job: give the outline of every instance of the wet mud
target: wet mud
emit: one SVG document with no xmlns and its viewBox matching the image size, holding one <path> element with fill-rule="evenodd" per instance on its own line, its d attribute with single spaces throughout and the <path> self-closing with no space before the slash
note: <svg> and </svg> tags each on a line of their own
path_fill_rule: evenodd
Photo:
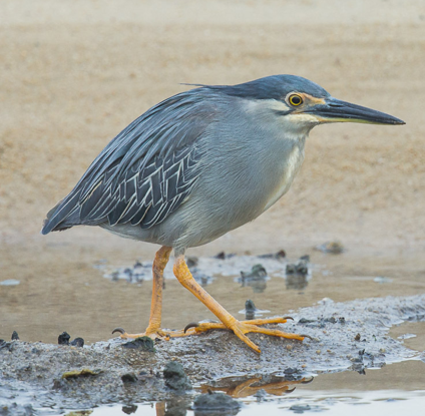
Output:
<svg viewBox="0 0 425 416">
<path fill-rule="evenodd" d="M 108 403 L 120 403 L 167 400 L 176 395 L 188 395 L 188 401 L 196 395 L 191 386 L 199 386 L 203 392 L 218 390 L 230 392 L 237 397 L 254 394 L 290 392 L 296 384 L 309 382 L 318 374 L 347 371 L 355 371 L 361 374 L 367 369 L 381 368 L 388 364 L 412 359 L 425 360 L 423 353 L 406 347 L 403 340 L 393 338 L 388 334 L 391 327 L 406 322 L 425 321 L 425 294 L 416 296 L 376 298 L 340 303 L 325 298 L 316 306 L 299 309 L 293 316 L 294 320 L 276 326 L 285 331 L 310 335 L 302 342 L 278 339 L 257 334 L 249 335 L 262 351 L 259 355 L 243 344 L 231 332 L 218 330 L 195 336 L 155 342 L 154 349 L 126 348 L 128 341 L 117 338 L 83 347 L 28 342 L 18 339 L 0 342 L 1 382 L 0 404 L 8 408 L 14 403 L 35 408 L 53 408 L 82 409 Z"/>
</svg>

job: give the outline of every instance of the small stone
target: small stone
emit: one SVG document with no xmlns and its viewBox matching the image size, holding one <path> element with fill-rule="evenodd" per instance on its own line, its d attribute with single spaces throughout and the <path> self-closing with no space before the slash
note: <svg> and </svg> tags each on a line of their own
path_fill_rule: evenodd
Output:
<svg viewBox="0 0 425 416">
<path fill-rule="evenodd" d="M 286 347 L 287 351 L 288 349 L 289 351 L 293 349 L 293 346 L 291 345 L 287 345 Z"/>
<path fill-rule="evenodd" d="M 295 373 L 296 373 L 300 372 L 295 368 L 289 368 L 291 367 L 284 369 L 284 374 L 287 375 L 291 375 Z"/>
<path fill-rule="evenodd" d="M 221 252 L 220 252 L 215 256 L 216 258 L 221 260 L 225 260 L 226 256 L 225 252 L 223 251 Z"/>
<path fill-rule="evenodd" d="M 193 408 L 196 411 L 226 411 L 235 410 L 239 409 L 241 405 L 237 401 L 231 397 L 223 393 L 216 393 L 210 392 L 207 394 L 202 394 L 198 396 L 194 403 Z"/>
<path fill-rule="evenodd" d="M 17 332 L 15 331 L 13 331 L 12 335 L 11 340 L 19 340 L 19 336 Z"/>
<path fill-rule="evenodd" d="M 58 344 L 61 345 L 69 345 L 70 335 L 66 332 L 64 332 L 58 336 Z"/>
<path fill-rule="evenodd" d="M 167 363 L 163 373 L 165 380 L 165 385 L 170 388 L 174 390 L 191 390 L 192 386 L 184 371 L 183 366 L 179 362 L 171 361 Z"/>
<path fill-rule="evenodd" d="M 321 350 L 317 350 L 316 353 L 317 354 L 321 354 Z"/>
<path fill-rule="evenodd" d="M 121 381 L 122 379 L 123 383 L 133 383 L 138 381 L 138 380 L 137 376 L 133 373 L 126 373 L 121 376 Z"/>
<path fill-rule="evenodd" d="M 79 337 L 77 338 L 76 338 L 68 344 L 71 346 L 80 347 L 82 348 L 84 345 L 84 339 L 83 339 Z"/>
</svg>

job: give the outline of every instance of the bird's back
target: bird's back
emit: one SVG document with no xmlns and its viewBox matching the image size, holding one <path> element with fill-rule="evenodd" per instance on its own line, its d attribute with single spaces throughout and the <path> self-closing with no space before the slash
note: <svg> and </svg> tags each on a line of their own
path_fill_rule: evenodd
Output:
<svg viewBox="0 0 425 416">
<path fill-rule="evenodd" d="M 169 98 L 153 107 L 134 121 L 111 141 L 93 162 L 71 192 L 48 213 L 42 230 L 43 234 L 72 227 L 76 225 L 128 224 L 148 228 L 160 223 L 179 207 L 192 188 L 199 174 L 199 163 L 202 153 L 202 146 L 198 141 L 215 117 L 216 112 L 212 101 L 207 99 L 199 90 L 192 90 Z"/>
</svg>

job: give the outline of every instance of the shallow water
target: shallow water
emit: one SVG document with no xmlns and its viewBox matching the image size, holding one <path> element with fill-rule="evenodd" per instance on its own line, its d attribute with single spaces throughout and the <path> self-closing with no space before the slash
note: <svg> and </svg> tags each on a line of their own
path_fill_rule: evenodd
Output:
<svg viewBox="0 0 425 416">
<path fill-rule="evenodd" d="M 366 415 L 383 416 L 399 416 L 405 414 L 412 416 L 420 416 L 424 414 L 425 402 L 425 363 L 408 361 L 403 363 L 394 364 L 383 369 L 367 371 L 365 375 L 360 375 L 354 372 L 322 375 L 316 377 L 312 383 L 306 384 L 298 384 L 294 391 L 284 392 L 280 396 L 271 394 L 245 397 L 239 400 L 242 405 L 237 415 L 246 416 L 293 414 L 309 414 L 319 412 L 329 416 L 336 415 L 357 415 L 361 412 Z M 192 415 L 202 415 L 202 413 L 176 406 L 176 400 L 165 402 L 103 406 L 93 410 L 92 416 L 114 416 L 128 414 L 129 409 L 133 409 L 133 415 L 144 415 L 161 416 L 165 414 Z M 224 411 L 217 414 L 228 415 L 232 414 Z M 406 379 L 406 384 L 400 384 L 401 379 Z M 394 388 L 397 383 L 400 388 Z"/>
<path fill-rule="evenodd" d="M 344 390 L 331 392 L 323 392 L 319 395 L 307 390 L 297 397 L 273 400 L 266 402 L 245 402 L 237 415 L 242 416 L 252 416 L 265 415 L 272 416 L 284 414 L 301 414 L 322 413 L 327 416 L 341 415 L 352 416 L 359 416 L 359 411 L 377 416 L 399 416 L 405 414 L 412 416 L 422 416 L 425 403 L 425 391 L 411 392 L 395 391 L 353 392 Z M 162 416 L 166 414 L 162 409 L 165 403 L 139 405 L 132 414 L 147 416 Z M 115 416 L 128 414 L 126 410 L 122 410 L 122 406 L 103 406 L 91 412 L 91 416 Z M 207 415 L 207 413 L 202 413 L 187 409 L 186 413 L 177 413 L 181 415 Z M 222 411 L 218 414 L 225 416 L 236 414 Z"/>
<path fill-rule="evenodd" d="M 17 279 L 20 283 L 14 286 L 0 286 L 0 338 L 8 340 L 15 329 L 23 341 L 41 341 L 55 344 L 60 333 L 67 331 L 73 338 L 82 336 L 87 344 L 101 340 L 109 340 L 112 327 L 121 326 L 130 331 L 138 331 L 146 328 L 150 307 L 151 283 L 148 271 L 140 280 L 111 279 L 111 272 L 133 267 L 137 259 L 149 267 L 151 254 L 138 258 L 132 253 L 95 247 L 81 248 L 76 244 L 50 244 L 14 247 L 9 246 L 1 253 L 4 279 Z M 264 311 L 262 317 L 295 314 L 296 309 L 332 300 L 336 302 L 374 297 L 415 295 L 425 292 L 425 280 L 421 255 L 413 252 L 382 252 L 378 250 L 348 251 L 338 255 L 325 254 L 310 248 L 299 248 L 289 253 L 289 258 L 280 261 L 256 256 L 229 257 L 225 260 L 203 257 L 199 261 L 195 275 L 203 276 L 206 289 L 233 314 L 242 320 L 246 299 L 252 299 L 257 307 Z M 425 322 L 408 322 L 390 329 L 390 336 L 411 350 L 415 360 L 389 365 L 379 370 L 366 370 L 366 376 L 352 371 L 330 374 L 318 374 L 310 385 L 297 385 L 295 391 L 279 396 L 267 395 L 260 401 L 255 397 L 238 398 L 245 404 L 238 414 L 247 415 L 294 413 L 310 408 L 308 412 L 325 412 L 329 414 L 358 414 L 359 405 L 366 414 L 383 415 L 400 414 L 400 407 L 411 415 L 420 414 L 425 405 L 425 367 L 418 352 L 425 351 Z M 174 279 L 168 268 L 164 294 L 163 327 L 180 328 L 191 322 L 215 317 Z M 93 409 L 92 415 L 123 415 L 122 407 L 127 406 L 126 410 L 145 415 L 162 415 L 161 411 L 174 403 L 122 403 Z M 285 275 L 286 262 L 296 263 L 303 254 L 310 254 L 308 275 Z M 267 277 L 241 281 L 240 270 L 248 274 L 257 263 L 262 263 L 268 273 Z M 43 408 L 41 414 L 57 414 L 66 410 Z M 193 415 L 190 398 L 181 414 Z"/>
<path fill-rule="evenodd" d="M 109 271 L 133 266 L 137 260 L 149 263 L 153 257 L 151 253 L 137 259 L 135 251 L 129 252 L 103 246 L 79 246 L 78 242 L 72 243 L 50 243 L 13 246 L 3 245 L 0 255 L 4 280 L 12 278 L 19 280 L 21 284 L 14 286 L 0 286 L 0 338 L 9 339 L 13 331 L 17 331 L 22 340 L 56 343 L 58 335 L 66 331 L 73 337 L 82 337 L 87 343 L 110 339 L 112 328 L 120 326 L 131 332 L 142 331 L 147 326 L 151 299 L 151 282 L 148 274 L 143 282 L 133 284 L 121 279 L 113 281 L 102 276 Z M 275 268 L 270 266 L 271 260 L 257 257 L 241 257 L 239 263 L 234 266 L 232 257 L 227 261 L 205 258 L 202 272 L 213 278 L 206 288 L 218 301 L 234 315 L 242 317 L 239 313 L 245 306 L 246 299 L 252 299 L 257 308 L 270 311 L 269 316 L 290 314 L 292 310 L 313 305 L 326 297 L 336 301 L 349 301 L 357 298 L 382 297 L 390 295 L 407 296 L 425 292 L 425 277 L 423 266 L 422 253 L 408 252 L 383 252 L 366 248 L 358 254 L 352 250 L 339 255 L 328 255 L 309 248 L 289 250 L 287 261 L 294 263 L 304 254 L 310 254 L 311 264 L 308 277 L 292 276 L 284 278 L 285 262 L 275 262 Z M 163 327 L 182 329 L 190 322 L 216 318 L 206 308 L 174 279 L 166 279 L 163 309 Z M 245 285 L 238 281 L 241 270 L 247 272 L 257 263 L 264 264 L 270 275 L 264 280 Z M 392 281 L 381 283 L 376 277 L 386 277 Z M 215 264 L 215 269 L 207 270 L 210 264 Z M 171 277 L 170 265 L 166 274 Z"/>
</svg>

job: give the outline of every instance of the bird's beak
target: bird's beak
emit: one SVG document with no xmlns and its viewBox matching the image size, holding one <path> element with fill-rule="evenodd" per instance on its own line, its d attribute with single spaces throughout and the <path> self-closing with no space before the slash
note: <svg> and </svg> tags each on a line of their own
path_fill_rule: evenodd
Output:
<svg viewBox="0 0 425 416">
<path fill-rule="evenodd" d="M 397 125 L 406 124 L 402 120 L 385 113 L 381 112 L 365 107 L 343 101 L 331 97 L 324 99 L 324 103 L 317 104 L 304 111 L 318 117 L 319 121 L 323 123 L 330 122 L 357 122 L 379 124 L 388 124 Z"/>
</svg>

